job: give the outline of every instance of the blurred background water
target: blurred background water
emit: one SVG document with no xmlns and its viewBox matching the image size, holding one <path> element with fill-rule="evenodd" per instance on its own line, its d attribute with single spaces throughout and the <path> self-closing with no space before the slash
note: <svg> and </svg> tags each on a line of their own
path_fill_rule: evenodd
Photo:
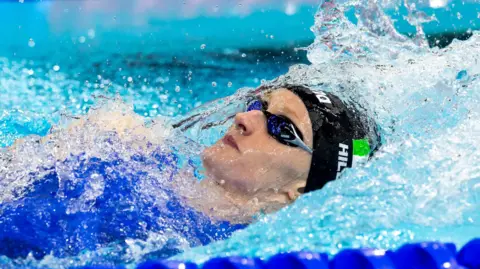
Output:
<svg viewBox="0 0 480 269">
<path fill-rule="evenodd" d="M 262 79 L 271 79 L 287 71 L 292 64 L 308 62 L 304 52 L 293 49 L 308 46 L 314 38 L 311 28 L 319 1 L 153 1 L 124 0 L 112 2 L 100 1 L 20 1 L 0 1 L 0 33 L 1 91 L 0 145 L 9 145 L 17 138 L 29 134 L 45 134 L 53 122 L 57 122 L 61 113 L 84 114 L 95 101 L 94 95 L 120 95 L 134 104 L 136 112 L 147 117 L 161 114 L 170 116 L 184 113 L 208 100 L 232 94 L 238 87 L 258 85 Z M 445 46 L 455 37 L 466 39 L 479 24 L 478 4 L 473 1 L 453 1 L 433 0 L 419 2 L 418 8 L 436 16 L 437 20 L 423 25 L 432 45 Z M 404 18 L 407 10 L 389 10 L 399 31 L 407 35 L 416 31 Z M 351 21 L 357 20 L 353 13 L 346 11 Z"/>
</svg>

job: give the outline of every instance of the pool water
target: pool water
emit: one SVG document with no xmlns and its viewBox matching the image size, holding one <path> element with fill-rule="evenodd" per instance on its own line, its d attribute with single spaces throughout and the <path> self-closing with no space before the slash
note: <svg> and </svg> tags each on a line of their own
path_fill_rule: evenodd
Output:
<svg viewBox="0 0 480 269">
<path fill-rule="evenodd" d="M 326 5 L 317 14 L 311 6 L 298 13 L 312 16 L 302 24 L 313 25 L 311 34 L 308 26 L 285 28 L 298 30 L 299 39 L 282 43 L 281 30 L 263 31 L 261 41 L 256 33 L 249 36 L 234 36 L 220 45 L 208 39 L 191 40 L 177 47 L 158 34 L 148 35 L 151 26 L 124 28 L 126 33 L 85 26 L 66 30 L 42 29 L 36 37 L 29 37 L 19 30 L 36 26 L 12 23 L 5 33 L 18 37 L 0 44 L 0 102 L 2 110 L 0 117 L 0 146 L 10 146 L 19 138 L 27 138 L 15 152 L 1 152 L 0 201 L 19 201 L 40 184 L 35 180 L 45 178 L 43 167 L 54 167 L 67 192 L 69 184 L 81 187 L 78 196 L 63 194 L 71 211 L 91 213 L 91 202 L 101 198 L 107 188 L 106 172 L 91 173 L 84 178 L 70 172 L 91 167 L 74 160 L 82 156 L 116 164 L 109 166 L 114 174 L 143 175 L 136 190 L 140 198 L 158 195 L 155 191 L 171 171 L 151 169 L 158 163 L 137 163 L 136 154 L 153 161 L 155 149 L 139 150 L 136 139 L 126 140 L 89 124 L 86 129 L 67 132 L 63 126 L 73 118 L 100 109 L 124 115 L 135 115 L 150 121 L 165 121 L 191 113 L 192 109 L 213 99 L 230 95 L 245 86 L 254 86 L 279 76 L 281 81 L 310 84 L 365 104 L 375 117 L 382 131 L 384 146 L 366 166 L 352 169 L 320 191 L 302 197 L 291 206 L 275 214 L 260 217 L 258 222 L 226 240 L 191 249 L 189 242 L 183 244 L 182 253 L 171 258 L 201 262 L 213 256 L 236 255 L 268 257 L 283 251 L 306 250 L 334 253 L 343 248 L 360 247 L 394 248 L 411 241 L 430 240 L 451 241 L 460 245 L 479 234 L 479 157 L 479 55 L 480 35 L 476 32 L 480 9 L 477 2 L 451 3 L 439 9 L 403 5 L 403 1 L 353 7 L 354 2 L 342 1 L 333 6 Z M 166 237 L 151 234 L 145 238 L 130 238 L 120 243 L 70 256 L 51 254 L 39 258 L 33 255 L 17 259 L 0 257 L 4 266 L 61 267 L 89 264 L 133 264 L 148 258 L 148 254 L 163 248 Z M 419 28 L 412 32 L 416 23 L 426 23 L 425 31 L 433 34 L 457 29 L 471 37 L 465 41 L 455 41 L 445 49 L 431 48 Z M 48 2 L 13 6 L 20 3 L 0 3 L 38 17 L 56 8 L 68 14 L 52 18 L 62 22 L 62 16 L 71 16 L 74 9 Z M 193 158 L 198 149 L 186 147 L 187 139 L 174 137 L 165 132 L 163 150 L 173 148 L 177 153 Z M 38 138 L 54 131 L 54 144 L 39 145 Z M 55 143 L 67 145 L 68 151 L 55 151 Z M 120 192 L 119 201 L 128 201 L 130 194 Z M 410 33 L 410 40 L 393 29 L 393 24 L 404 33 Z M 396 19 L 404 17 L 410 24 L 401 26 Z M 57 163 L 55 156 L 66 156 L 66 163 Z M 137 211 L 140 218 L 154 211 Z M 169 127 L 159 124 L 156 130 L 162 132 Z M 383 12 L 397 14 L 399 18 L 391 18 Z M 293 50 L 301 46 L 309 46 L 308 50 Z M 122 101 L 106 101 L 120 96 Z M 438 22 L 429 17 L 437 13 Z M 345 10 L 350 20 L 342 17 Z"/>
<path fill-rule="evenodd" d="M 296 52 L 294 48 L 308 45 L 314 37 L 309 28 L 312 24 L 316 5 L 305 5 L 292 18 L 270 7 L 268 12 L 257 12 L 248 17 L 228 16 L 220 18 L 203 16 L 170 18 L 161 12 L 151 14 L 143 11 L 142 16 L 130 13 L 129 1 L 120 1 L 110 7 L 89 7 L 102 3 L 71 3 L 59 1 L 31 2 L 0 2 L 0 23 L 3 27 L 0 36 L 1 85 L 0 146 L 11 145 L 15 139 L 30 134 L 45 135 L 53 124 L 58 122 L 62 114 L 73 115 L 84 114 L 98 100 L 95 96 L 101 95 L 111 97 L 117 95 L 133 106 L 136 113 L 146 117 L 152 117 L 157 115 L 172 116 L 182 114 L 207 101 L 232 94 L 240 87 L 257 85 L 263 80 L 272 79 L 288 70 L 289 65 L 307 62 L 304 51 Z M 277 19 L 290 21 L 284 30 L 273 28 Z M 258 20 L 267 20 L 269 24 L 258 25 Z M 29 19 L 22 19 L 15 14 L 21 14 Z"/>
</svg>

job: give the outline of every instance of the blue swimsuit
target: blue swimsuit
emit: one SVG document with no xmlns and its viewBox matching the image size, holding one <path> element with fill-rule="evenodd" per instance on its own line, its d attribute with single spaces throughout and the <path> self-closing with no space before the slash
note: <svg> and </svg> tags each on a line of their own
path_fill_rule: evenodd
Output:
<svg viewBox="0 0 480 269">
<path fill-rule="evenodd" d="M 82 155 L 69 158 L 61 163 L 71 168 L 70 172 L 76 180 L 60 180 L 57 167 L 49 167 L 46 173 L 32 185 L 28 193 L 11 202 L 0 203 L 0 254 L 12 258 L 24 257 L 31 252 L 37 259 L 51 253 L 57 257 L 75 256 L 86 250 L 92 251 L 113 243 L 119 245 L 125 244 L 125 239 L 136 239 L 145 240 L 150 233 L 172 232 L 187 240 L 190 246 L 204 245 L 216 240 L 226 239 L 233 231 L 246 227 L 243 225 L 232 225 L 227 222 L 213 222 L 207 217 L 189 207 L 171 190 L 158 185 L 158 191 L 164 196 L 165 203 L 160 205 L 144 194 L 136 190 L 137 183 L 148 178 L 148 172 L 132 169 L 128 163 L 120 158 L 107 161 L 96 158 L 89 158 Z M 148 162 L 154 160 L 160 170 L 170 168 L 170 178 L 176 171 L 176 156 L 172 154 L 157 153 L 148 157 L 136 155 L 129 162 Z M 163 248 L 149 254 L 147 258 L 164 259 L 182 251 L 173 237 Z M 97 196 L 89 200 L 81 197 L 85 192 L 92 190 L 92 176 L 102 175 L 100 191 Z M 36 174 L 32 173 L 31 177 L 40 177 Z"/>
</svg>

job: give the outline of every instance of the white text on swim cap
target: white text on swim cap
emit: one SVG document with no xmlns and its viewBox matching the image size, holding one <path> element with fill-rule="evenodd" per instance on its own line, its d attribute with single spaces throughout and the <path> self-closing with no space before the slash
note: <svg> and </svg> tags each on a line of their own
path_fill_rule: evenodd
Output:
<svg viewBox="0 0 480 269">
<path fill-rule="evenodd" d="M 331 104 L 331 100 L 328 97 L 324 92 L 319 92 L 315 94 L 320 103 L 326 103 Z"/>
<path fill-rule="evenodd" d="M 338 154 L 338 161 L 337 172 L 340 172 L 343 168 L 347 167 L 348 161 L 348 152 L 349 146 L 341 143 L 339 144 L 340 150 Z"/>
</svg>

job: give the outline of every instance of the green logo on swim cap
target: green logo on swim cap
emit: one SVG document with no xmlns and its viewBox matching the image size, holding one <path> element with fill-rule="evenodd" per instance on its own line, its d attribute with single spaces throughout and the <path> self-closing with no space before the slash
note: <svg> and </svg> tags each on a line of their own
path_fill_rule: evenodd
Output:
<svg viewBox="0 0 480 269">
<path fill-rule="evenodd" d="M 368 140 L 369 139 L 363 139 L 355 140 L 354 138 L 353 143 L 353 155 L 358 156 L 368 156 L 371 150 L 370 147 Z"/>
</svg>

